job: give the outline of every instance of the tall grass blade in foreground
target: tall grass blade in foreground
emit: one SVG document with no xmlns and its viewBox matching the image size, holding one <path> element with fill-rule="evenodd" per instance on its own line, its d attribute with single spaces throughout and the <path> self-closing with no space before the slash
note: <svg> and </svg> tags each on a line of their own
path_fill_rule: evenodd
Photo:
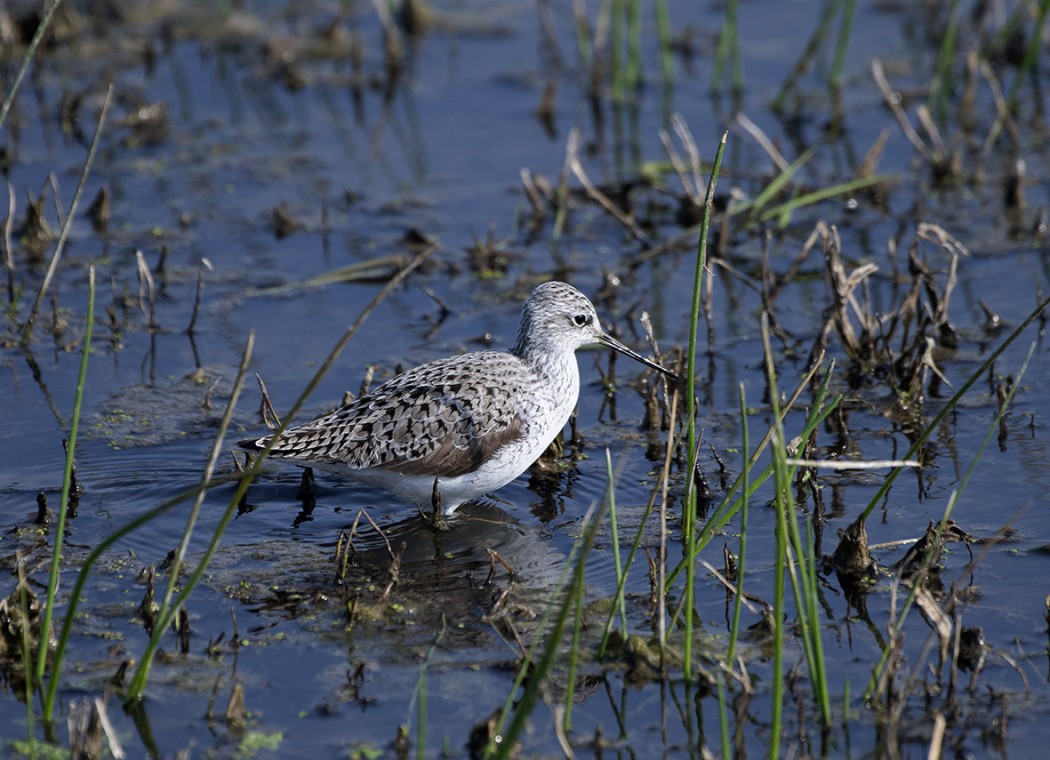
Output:
<svg viewBox="0 0 1050 760">
<path fill-rule="evenodd" d="M 831 713 L 821 635 L 817 589 L 818 582 L 811 530 L 804 536 L 800 530 L 794 500 L 791 494 L 791 484 L 798 466 L 788 462 L 787 440 L 781 422 L 776 423 L 777 434 L 772 446 L 775 471 L 778 543 L 781 548 L 780 533 L 784 536 L 783 546 L 784 552 L 777 555 L 777 573 L 781 574 L 786 571 L 790 573 L 800 635 L 809 670 L 810 679 L 819 708 L 822 727 L 830 725 Z M 779 398 L 767 316 L 763 313 L 762 332 L 770 394 L 775 419 L 781 420 L 779 413 Z M 807 423 L 814 423 L 822 414 L 829 385 L 825 382 L 818 390 L 809 410 Z M 776 614 L 776 623 L 778 628 L 782 625 L 785 615 Z M 809 438 L 801 438 L 800 448 Z"/>
<path fill-rule="evenodd" d="M 679 576 L 686 571 L 689 562 L 694 561 L 712 539 L 740 511 L 744 495 L 738 495 L 744 477 L 739 475 L 727 491 L 719 505 L 706 521 L 703 529 L 695 541 L 692 554 L 684 556 L 677 566 L 668 574 L 665 586 L 669 591 Z M 804 389 L 808 388 L 822 366 L 822 356 L 813 365 L 797 386 L 790 398 L 783 404 L 778 419 L 782 421 L 789 410 L 793 408 Z M 834 409 L 838 402 L 837 397 L 816 416 L 808 418 L 798 436 L 802 440 L 807 439 Z M 772 462 L 756 475 L 751 471 L 746 497 L 752 496 L 761 485 L 773 475 Z M 750 469 L 754 467 L 759 457 L 774 438 L 776 427 L 771 426 L 748 460 Z M 820 392 L 825 394 L 832 377 L 830 369 L 824 374 Z"/>
<path fill-rule="evenodd" d="M 741 476 L 743 484 L 742 497 L 739 550 L 737 560 L 736 586 L 732 616 L 729 632 L 729 640 L 722 671 L 718 679 L 718 697 L 723 759 L 731 757 L 729 722 L 726 707 L 726 674 L 733 672 L 737 644 L 740 631 L 740 621 L 744 590 L 744 577 L 746 569 L 746 555 L 749 502 L 748 497 L 751 464 L 748 457 L 750 446 L 749 427 L 747 415 L 746 394 L 744 383 L 739 384 L 739 406 L 741 426 L 741 450 L 743 459 Z"/>
<path fill-rule="evenodd" d="M 547 605 L 537 630 L 536 638 L 524 657 L 501 714 L 485 751 L 486 758 L 506 758 L 515 755 L 515 745 L 539 699 L 542 687 L 558 656 L 561 640 L 570 612 L 576 609 L 575 598 L 578 590 L 582 590 L 587 558 L 595 540 L 601 520 L 601 509 L 598 502 L 593 502 L 584 518 L 582 535 L 575 543 L 569 555 L 566 570 L 572 569 L 572 578 L 558 583 L 556 588 L 564 588 L 565 592 L 557 603 L 553 598 Z M 520 689 L 522 693 L 515 706 L 514 701 Z M 504 731 L 508 718 L 511 722 Z"/>
<path fill-rule="evenodd" d="M 697 499 L 694 476 L 697 454 L 696 429 L 695 384 L 697 338 L 703 278 L 707 256 L 708 234 L 713 207 L 714 193 L 729 133 L 724 131 L 716 153 L 706 194 L 698 245 L 691 310 L 691 317 L 687 354 L 686 395 L 688 463 L 686 478 L 686 497 L 684 501 L 683 528 L 684 555 L 691 558 L 693 554 Z M 695 562 L 689 561 L 686 566 L 685 611 L 685 635 L 683 665 L 687 681 L 691 678 L 692 666 L 692 632 L 695 585 Z"/>
<path fill-rule="evenodd" d="M 93 331 L 96 286 L 94 266 L 90 266 L 88 272 L 88 301 L 82 350 L 69 433 L 59 508 L 55 524 L 45 610 L 41 631 L 35 671 L 35 678 L 38 683 L 42 683 L 49 653 L 49 646 L 60 571 L 62 546 L 70 496 L 77 439 Z"/>
<path fill-rule="evenodd" d="M 132 678 L 127 694 L 127 699 L 138 699 L 142 694 L 158 648 L 183 603 L 198 581 L 208 560 L 202 560 L 187 582 L 178 597 L 178 604 L 172 604 L 172 598 L 208 485 L 211 481 L 217 461 L 221 453 L 229 425 L 243 389 L 244 380 L 254 347 L 254 331 L 250 331 L 245 345 L 231 394 L 222 418 L 191 509 L 180 542 L 170 566 L 168 582 L 149 641 Z M 213 537 L 213 545 L 224 530 L 227 521 L 221 521 Z M 233 509 L 228 506 L 227 513 L 232 513 Z M 238 501 L 230 506 L 235 507 Z"/>
<path fill-rule="evenodd" d="M 446 630 L 446 620 L 444 614 L 441 618 L 441 626 L 420 666 L 416 689 L 409 706 L 410 714 L 414 705 L 417 710 L 417 722 L 416 755 L 421 760 L 425 760 L 427 756 L 427 745 L 426 741 L 428 712 L 427 691 L 427 669 Z"/>
<path fill-rule="evenodd" d="M 626 578 L 621 559 L 616 511 L 615 484 L 616 479 L 614 475 L 610 452 L 607 447 L 606 452 L 607 477 L 608 483 L 606 496 L 610 519 L 611 546 L 614 562 L 614 571 L 617 584 L 617 589 L 613 608 L 619 613 L 624 636 L 628 634 L 628 624 L 624 591 Z"/>
</svg>

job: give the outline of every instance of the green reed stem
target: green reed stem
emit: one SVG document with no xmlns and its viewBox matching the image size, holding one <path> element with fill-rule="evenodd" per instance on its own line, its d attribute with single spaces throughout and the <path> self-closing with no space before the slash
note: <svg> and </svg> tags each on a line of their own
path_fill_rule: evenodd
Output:
<svg viewBox="0 0 1050 760">
<path fill-rule="evenodd" d="M 725 19 L 717 40 L 711 79 L 713 92 L 719 92 L 727 64 L 730 66 L 730 80 L 731 94 L 738 97 L 743 91 L 743 74 L 739 42 L 738 8 L 740 0 L 727 0 L 725 8 Z"/>
<path fill-rule="evenodd" d="M 63 625 L 57 640 L 51 676 L 48 682 L 44 699 L 43 717 L 49 724 L 52 720 L 61 665 L 75 619 L 77 609 L 83 597 L 83 591 L 90 570 L 100 557 L 115 544 L 122 539 L 157 518 L 167 513 L 188 499 L 196 496 L 197 491 L 203 487 L 212 488 L 226 481 L 208 483 L 205 487 L 199 484 L 180 493 L 156 507 L 141 514 L 118 529 L 98 543 L 85 559 L 72 589 L 64 618 Z"/>
<path fill-rule="evenodd" d="M 1028 43 L 1021 64 L 1018 68 L 1007 99 L 1009 110 L 1015 110 L 1018 94 L 1023 81 L 1030 76 L 1039 59 L 1040 52 L 1043 42 L 1043 30 L 1050 7 L 1050 0 L 1040 0 L 1038 7 L 1038 16 L 1036 22 L 1029 33 Z"/>
<path fill-rule="evenodd" d="M 55 527 L 45 610 L 35 672 L 36 681 L 42 684 L 47 662 L 50 638 L 60 571 L 61 555 L 72 481 L 77 439 L 93 331 L 95 300 L 95 269 L 90 265 L 88 272 L 89 293 L 84 335 L 67 448 L 61 495 Z"/>
<path fill-rule="evenodd" d="M 664 86 L 669 88 L 674 83 L 674 71 L 672 27 L 667 6 L 667 0 L 656 0 L 654 5 L 659 45 L 659 52 Z"/>
<path fill-rule="evenodd" d="M 593 51 L 589 31 L 589 25 L 586 15 L 586 9 L 584 3 L 579 0 L 574 0 L 573 7 L 578 57 L 582 71 L 589 71 L 593 65 Z"/>
<path fill-rule="evenodd" d="M 444 613 L 441 617 L 441 626 L 424 659 L 420 666 L 416 689 L 412 700 L 418 704 L 417 721 L 416 755 L 419 760 L 425 760 L 427 756 L 427 746 L 426 742 L 428 713 L 427 682 L 427 669 L 447 628 L 447 623 Z M 411 712 L 413 706 L 410 702 L 409 711 Z"/>
<path fill-rule="evenodd" d="M 831 25 L 837 13 L 839 6 L 838 2 L 826 1 L 824 5 L 818 25 L 796 62 L 773 102 L 771 107 L 774 112 L 782 112 L 785 108 L 789 95 L 796 90 L 799 79 L 811 68 L 815 55 L 830 32 Z"/>
<path fill-rule="evenodd" d="M 8 88 L 3 101 L 0 105 L 0 127 L 2 127 L 12 106 L 25 74 L 42 40 L 48 29 L 56 11 L 61 4 L 61 0 L 54 0 L 46 10 L 26 50 L 19 68 L 14 78 Z"/>
<path fill-rule="evenodd" d="M 773 665 L 772 714 L 770 732 L 769 758 L 778 758 L 779 754 L 784 691 L 784 665 L 783 660 L 785 608 L 785 577 L 791 562 L 789 555 L 787 513 L 793 506 L 790 496 L 790 476 L 787 468 L 783 421 L 780 415 L 779 395 L 776 387 L 774 363 L 769 340 L 768 317 L 763 311 L 761 325 L 768 389 L 774 420 L 773 424 L 774 436 L 770 449 L 775 487 L 776 530 L 775 535 L 773 610 Z"/>
<path fill-rule="evenodd" d="M 836 91 L 840 89 L 843 69 L 856 8 L 856 0 L 846 0 L 842 5 L 842 16 L 836 48 L 835 55 L 829 75 L 829 86 Z"/>
<path fill-rule="evenodd" d="M 181 605 L 172 605 L 171 601 L 178 581 L 179 575 L 205 494 L 207 485 L 212 479 L 216 463 L 221 452 L 227 431 L 242 390 L 245 377 L 254 347 L 254 330 L 248 336 L 231 394 L 222 418 L 207 462 L 178 548 L 172 563 L 164 596 L 148 644 L 135 670 L 125 698 L 132 701 L 141 698 L 158 648 Z M 206 559 L 199 563 L 197 570 L 191 576 L 178 599 L 184 600 L 197 582 L 211 555 L 206 555 Z M 225 521 L 213 536 L 213 545 L 217 545 L 218 538 L 225 527 Z M 237 506 L 239 500 L 226 508 L 229 513 Z"/>
<path fill-rule="evenodd" d="M 951 493 L 941 519 L 935 530 L 935 546 L 939 543 L 962 493 L 966 487 L 993 436 L 997 431 L 1018 389 L 1039 344 L 1038 337 L 1031 345 L 1018 371 L 1016 380 L 1006 394 L 980 445 L 958 485 Z M 904 623 L 928 572 L 937 558 L 937 553 L 931 550 L 925 558 L 910 587 L 909 593 L 896 620 L 893 631 L 872 674 L 865 693 L 865 702 L 874 698 L 877 685 L 888 662 L 895 642 L 903 629 Z M 983 370 L 978 370 L 974 376 L 984 376 Z"/>
<path fill-rule="evenodd" d="M 641 41 L 641 0 L 627 0 L 626 15 L 628 47 L 628 56 L 626 78 L 626 84 L 629 90 L 629 98 L 634 99 L 641 80 L 642 68 Z"/>
<path fill-rule="evenodd" d="M 612 96 L 613 102 L 618 104 L 624 102 L 625 81 L 624 46 L 624 33 L 622 23 L 625 13 L 627 0 L 611 0 L 611 59 L 612 81 Z"/>
<path fill-rule="evenodd" d="M 802 568 L 806 586 L 806 612 L 808 616 L 808 628 L 812 637 L 811 649 L 813 656 L 810 662 L 810 675 L 816 698 L 821 711 L 822 728 L 830 728 L 832 719 L 831 701 L 828 680 L 828 669 L 824 651 L 820 614 L 819 581 L 817 569 L 817 558 L 815 550 L 815 538 L 811 517 L 807 517 L 805 534 L 799 538 L 805 539 L 802 543 L 808 550 L 803 556 L 804 564 Z"/>
<path fill-rule="evenodd" d="M 702 531 L 695 541 L 694 551 L 691 557 L 683 557 L 677 566 L 668 574 L 664 587 L 669 590 L 679 575 L 684 572 L 689 562 L 694 560 L 716 534 L 737 514 L 743 502 L 743 498 L 752 496 L 773 473 L 773 464 L 769 463 L 756 477 L 752 477 L 746 493 L 740 496 L 736 495 L 743 481 L 742 475 L 737 477 L 727 491 L 719 505 L 706 522 Z M 816 418 L 807 421 L 798 436 L 805 441 L 837 405 L 842 397 L 837 397 L 828 403 Z M 808 386 L 820 367 L 820 363 L 816 363 L 798 385 L 794 393 L 777 418 L 782 422 L 787 412 L 794 404 L 803 389 Z M 761 454 L 775 435 L 776 428 L 771 426 L 748 460 L 752 469 Z M 831 380 L 834 363 L 832 362 L 821 383 L 819 392 L 826 395 Z"/>
<path fill-rule="evenodd" d="M 714 193 L 729 133 L 725 131 L 722 136 L 717 149 L 706 193 L 696 258 L 687 359 L 686 394 L 688 462 L 686 498 L 684 502 L 683 529 L 684 554 L 689 557 L 693 556 L 697 498 L 695 489 L 696 447 L 696 415 L 695 382 L 697 341 L 703 274 L 706 267 L 708 236 L 713 208 Z M 687 682 L 691 679 L 692 667 L 692 631 L 695 585 L 695 562 L 689 561 L 686 566 L 685 613 L 684 671 Z"/>
<path fill-rule="evenodd" d="M 571 650 L 568 656 L 568 672 L 566 680 L 566 694 L 564 702 L 565 707 L 563 721 L 563 730 L 567 733 L 571 728 L 572 716 L 575 692 L 575 680 L 582 633 L 584 588 L 585 574 L 579 573 L 576 578 L 574 620 Z"/>
<path fill-rule="evenodd" d="M 731 663 L 736 655 L 736 642 L 740 629 L 740 609 L 743 605 L 743 572 L 748 563 L 748 509 L 750 502 L 748 495 L 752 464 L 748 460 L 748 451 L 751 447 L 751 434 L 748 422 L 748 396 L 740 382 L 740 452 L 743 459 L 743 467 L 740 474 L 743 484 L 740 503 L 740 553 L 736 560 L 736 596 L 733 602 L 733 622 L 729 632 L 729 650 L 726 657 Z"/>
<path fill-rule="evenodd" d="M 654 490 L 646 507 L 641 516 L 640 522 L 623 566 L 623 571 L 618 580 L 616 592 L 616 599 L 623 599 L 625 592 L 625 583 L 643 539 L 647 522 L 655 506 L 656 494 Z M 609 612 L 603 628 L 603 636 L 598 648 L 598 657 L 604 657 L 613 628 L 613 622 L 617 613 L 617 606 L 613 605 Z M 624 633 L 626 638 L 627 631 L 625 626 Z M 661 644 L 665 643 L 661 637 Z"/>
<path fill-rule="evenodd" d="M 660 516 L 660 568 L 664 567 L 664 558 L 667 554 L 666 542 L 667 526 L 666 516 L 667 500 L 667 479 L 663 478 L 661 483 L 649 493 L 649 502 L 643 512 L 634 535 L 624 568 L 616 583 L 616 598 L 623 598 L 627 582 L 635 556 L 642 545 L 650 515 L 656 505 L 656 491 L 664 490 L 663 506 Z M 604 657 L 612 631 L 612 622 L 616 615 L 616 608 L 614 605 L 606 618 L 602 634 L 602 639 L 597 648 L 597 657 Z M 657 627 L 660 646 L 666 645 L 664 621 L 664 604 L 659 604 L 660 623 Z M 668 444 L 665 463 L 665 473 L 670 470 L 670 461 L 673 444 L 674 430 L 668 431 Z M 675 419 L 678 396 L 676 391 L 671 398 L 671 420 Z M 660 588 L 664 589 L 664 584 L 660 584 Z M 664 595 L 660 594 L 661 601 Z"/>
<path fill-rule="evenodd" d="M 959 6 L 959 0 L 951 0 L 949 12 L 949 20 L 939 47 L 934 73 L 931 82 L 927 106 L 931 113 L 939 120 L 944 118 L 949 90 L 948 83 L 951 77 L 952 64 L 955 57 L 960 15 Z"/>
<path fill-rule="evenodd" d="M 610 527 L 615 576 L 617 581 L 617 589 L 614 604 L 614 610 L 618 610 L 621 618 L 621 624 L 625 639 L 628 633 L 628 625 L 624 591 L 625 587 L 626 577 L 621 561 L 619 544 L 616 512 L 615 483 L 610 451 L 606 448 L 607 477 L 608 481 L 607 495 L 610 523 Z"/>
<path fill-rule="evenodd" d="M 791 483 L 797 468 L 788 464 L 785 436 L 782 421 L 776 423 L 776 435 L 772 448 L 776 486 L 777 528 L 778 548 L 783 547 L 783 553 L 778 552 L 778 579 L 786 572 L 790 574 L 798 624 L 816 700 L 819 706 L 822 726 L 830 725 L 831 713 L 821 635 L 817 586 L 816 566 L 812 556 L 812 535 L 808 532 L 805 540 L 799 527 L 794 500 L 791 494 Z M 767 316 L 762 314 L 762 335 L 769 390 L 775 418 L 780 421 L 779 398 Z M 827 389 L 826 382 L 815 396 L 807 416 L 807 427 L 815 427 L 822 415 Z M 776 615 L 776 627 L 781 629 L 787 609 L 781 609 Z M 799 440 L 809 440 L 807 436 Z"/>
<path fill-rule="evenodd" d="M 558 584 L 566 590 L 549 629 L 547 624 L 554 607 L 553 601 L 547 606 L 537 631 L 547 632 L 546 637 L 538 633 L 524 658 L 485 753 L 485 757 L 506 758 L 515 755 L 518 738 L 524 730 L 529 717 L 539 701 L 543 685 L 557 658 L 561 639 L 570 610 L 577 608 L 574 603 L 578 588 L 582 590 L 586 561 L 595 540 L 601 519 L 600 502 L 594 502 L 585 516 L 583 534 L 571 550 L 567 567 L 573 569 L 573 578 L 566 584 Z M 512 707 L 514 711 L 510 724 L 504 733 L 503 728 Z M 537 655 L 544 638 L 547 643 L 539 659 Z M 514 700 L 520 689 L 521 695 L 515 707 Z"/>
<path fill-rule="evenodd" d="M 729 640 L 723 669 L 718 681 L 722 754 L 723 759 L 732 757 L 730 739 L 729 722 L 726 707 L 725 687 L 726 683 L 726 673 L 733 671 L 739 634 L 744 588 L 743 584 L 746 565 L 746 555 L 749 503 L 748 494 L 751 463 L 748 456 L 750 445 L 745 386 L 742 382 L 739 386 L 739 407 L 741 426 L 741 450 L 743 461 L 741 476 L 743 480 L 740 531 L 740 545 L 737 561 L 736 590 L 729 632 Z"/>
<path fill-rule="evenodd" d="M 751 465 L 748 461 L 748 452 L 750 447 L 745 388 L 742 382 L 740 387 L 740 411 L 743 465 L 741 476 L 743 484 L 741 504 L 740 545 L 737 563 L 736 591 L 728 649 L 726 658 L 732 668 L 735 652 L 738 637 L 743 597 L 743 583 L 746 564 L 746 557 L 749 502 L 748 494 Z"/>
<path fill-rule="evenodd" d="M 921 448 L 947 415 L 956 407 L 961 399 L 969 390 L 988 370 L 1009 346 L 1037 319 L 1050 304 L 1050 296 L 1039 303 L 1039 304 L 984 361 L 980 366 L 952 396 L 910 446 L 903 459 L 908 460 L 915 459 Z M 866 520 L 886 495 L 897 478 L 905 468 L 900 466 L 890 472 L 860 517 Z"/>
</svg>

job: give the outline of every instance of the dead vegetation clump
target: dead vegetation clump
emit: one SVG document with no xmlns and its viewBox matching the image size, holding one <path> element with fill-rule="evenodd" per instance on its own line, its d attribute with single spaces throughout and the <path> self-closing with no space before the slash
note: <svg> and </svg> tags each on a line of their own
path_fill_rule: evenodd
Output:
<svg viewBox="0 0 1050 760">
<path fill-rule="evenodd" d="M 908 268 L 904 283 L 906 288 L 890 309 L 878 311 L 874 305 L 868 281 L 878 270 L 877 264 L 867 262 L 850 269 L 844 259 L 840 237 L 836 229 L 820 222 L 807 243 L 821 241 L 824 255 L 825 276 L 833 299 L 824 312 L 825 320 L 811 353 L 811 358 L 826 350 L 831 334 L 835 335 L 849 360 L 847 372 L 851 387 L 855 389 L 877 382 L 886 384 L 902 409 L 920 410 L 927 394 L 938 395 L 941 386 L 951 386 L 938 364 L 941 358 L 952 354 L 959 345 L 959 334 L 948 314 L 950 301 L 958 280 L 959 260 L 969 254 L 965 247 L 940 226 L 923 222 L 917 224 L 915 235 L 908 249 Z M 939 272 L 923 252 L 923 242 L 931 242 L 948 254 L 947 270 Z"/>
</svg>

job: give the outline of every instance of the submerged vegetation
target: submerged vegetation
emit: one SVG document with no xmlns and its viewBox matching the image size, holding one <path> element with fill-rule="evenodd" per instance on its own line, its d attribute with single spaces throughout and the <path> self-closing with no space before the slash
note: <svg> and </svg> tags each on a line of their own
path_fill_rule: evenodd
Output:
<svg viewBox="0 0 1050 760">
<path fill-rule="evenodd" d="M 562 167 L 553 181 L 518 153 L 520 192 L 509 204 L 486 188 L 440 205 L 450 158 L 424 153 L 419 91 L 446 39 L 470 82 L 468 52 L 521 33 L 520 9 L 448 9 L 411 0 L 392 5 L 158 10 L 155 16 L 116 2 L 110 19 L 75 1 L 2 8 L 6 86 L 0 117 L 9 199 L 3 239 L 7 299 L 1 336 L 6 366 L 26 366 L 52 420 L 14 413 L 8 461 L 0 632 L 6 751 L 26 756 L 188 753 L 180 709 L 190 710 L 215 755 L 303 754 L 507 757 L 699 753 L 733 756 L 1023 753 L 1041 745 L 1048 679 L 1034 665 L 1045 656 L 1050 599 L 1019 576 L 1041 577 L 1040 485 L 1044 480 L 1042 337 L 1046 319 L 1046 198 L 1029 199 L 1043 170 L 1045 2 L 868 11 L 851 0 L 826 1 L 770 75 L 751 36 L 770 32 L 734 0 L 718 10 L 719 32 L 708 40 L 697 26 L 717 11 L 662 1 L 536 6 L 543 61 L 536 125 Z M 477 503 L 455 517 L 380 513 L 375 495 L 299 475 L 261 475 L 267 451 L 246 462 L 229 456 L 229 429 L 294 423 L 353 339 L 376 326 L 373 311 L 431 310 L 408 330 L 417 341 L 445 340 L 457 313 L 483 307 L 509 315 L 536 280 L 557 277 L 590 284 L 599 311 L 683 378 L 625 377 L 604 357 L 571 428 L 531 471 L 527 504 Z M 259 326 L 294 319 L 294 370 L 285 357 L 259 374 L 260 412 L 247 411 L 245 379 L 259 360 Z M 216 85 L 231 102 L 229 124 L 195 116 L 187 51 L 215 59 Z M 48 425 L 62 432 L 62 468 L 47 472 L 14 450 Z M 359 393 L 406 359 L 391 336 L 366 369 Z M 79 167 L 57 166 L 24 136 L 35 118 Z M 905 27 L 893 49 L 873 49 L 854 27 L 874 22 Z M 309 328 L 358 312 L 326 356 Z M 168 59 L 177 104 L 151 98 L 158 62 Z M 326 162 L 363 169 L 358 186 L 334 191 Z M 510 223 L 455 216 L 484 196 Z M 703 117 L 668 106 L 694 97 L 697 79 L 710 97 Z M 293 249 L 323 262 L 291 262 L 265 250 L 264 239 Z M 186 341 L 174 361 L 156 349 L 170 335 Z M 302 91 L 318 93 L 313 112 L 295 122 Z M 325 727 L 351 705 L 369 720 Z M 296 401 L 278 413 L 264 379 Z M 291 531 L 272 514 L 295 501 Z M 260 122 L 283 136 L 273 143 L 253 131 Z M 279 681 L 286 695 L 268 698 L 263 683 Z M 128 44 L 103 51 L 116 28 Z M 113 73 L 135 58 L 145 73 Z M 65 176 L 79 178 L 65 209 Z"/>
</svg>

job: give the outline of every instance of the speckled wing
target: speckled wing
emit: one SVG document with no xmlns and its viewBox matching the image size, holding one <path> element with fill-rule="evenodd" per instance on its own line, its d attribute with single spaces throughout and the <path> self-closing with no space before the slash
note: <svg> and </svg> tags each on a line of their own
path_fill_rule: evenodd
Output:
<svg viewBox="0 0 1050 760">
<path fill-rule="evenodd" d="M 524 422 L 514 403 L 513 388 L 520 388 L 525 370 L 522 362 L 512 355 L 496 352 L 484 352 L 442 359 L 407 371 L 331 414 L 286 431 L 270 455 L 308 463 L 341 464 L 353 469 L 379 468 L 408 475 L 458 476 L 474 471 L 500 447 L 525 436 Z M 251 442 L 250 449 L 266 446 L 266 438 Z"/>
</svg>

